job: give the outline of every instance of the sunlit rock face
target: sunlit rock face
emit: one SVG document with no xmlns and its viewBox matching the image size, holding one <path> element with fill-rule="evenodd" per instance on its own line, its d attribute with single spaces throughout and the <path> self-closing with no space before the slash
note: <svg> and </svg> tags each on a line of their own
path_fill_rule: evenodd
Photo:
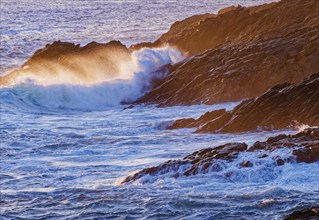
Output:
<svg viewBox="0 0 319 220">
<path fill-rule="evenodd" d="M 68 83 L 69 84 L 91 84 L 106 81 L 118 77 L 121 73 L 122 65 L 129 62 L 131 53 L 123 44 L 117 41 L 113 41 L 103 44 L 92 42 L 83 47 L 70 43 L 58 41 L 47 45 L 43 48 L 37 51 L 22 65 L 21 69 L 16 70 L 1 78 L 1 85 L 10 85 L 27 81 L 35 81 L 38 83 L 47 85 L 54 84 Z"/>
<path fill-rule="evenodd" d="M 126 184 L 131 183 L 137 180 L 149 177 L 159 178 L 167 176 L 174 178 L 213 173 L 227 179 L 238 175 L 232 167 L 238 167 L 239 169 L 255 169 L 263 164 L 268 166 L 282 166 L 288 163 L 312 163 L 319 160 L 319 128 L 309 128 L 295 135 L 279 135 L 275 137 L 272 137 L 263 142 L 257 141 L 249 149 L 246 143 L 231 143 L 211 148 L 207 148 L 194 152 L 180 160 L 171 160 L 157 166 L 144 169 L 132 175 L 125 178 L 122 182 L 122 184 Z M 283 154 L 281 149 L 287 149 L 289 153 Z M 251 158 L 252 161 L 246 160 L 242 160 L 242 158 Z M 247 154 L 241 158 L 240 154 Z"/>
<path fill-rule="evenodd" d="M 190 56 L 205 52 L 206 50 L 216 48 L 248 42 L 286 37 L 297 30 L 305 30 L 309 28 L 314 30 L 313 28 L 318 26 L 319 3 L 315 0 L 304 1 L 300 0 L 281 0 L 283 1 L 256 6 L 249 7 L 233 6 L 220 10 L 217 15 L 209 14 L 197 15 L 175 23 L 171 27 L 169 31 L 161 36 L 158 40 L 152 43 L 143 43 L 131 46 L 134 48 L 157 46 L 164 44 L 169 44 L 179 49 Z"/>
<path fill-rule="evenodd" d="M 262 129 L 268 130 L 285 128 L 297 126 L 304 124 L 312 126 L 317 126 L 319 123 L 319 72 L 311 76 L 307 79 L 299 83 L 293 84 L 286 83 L 275 86 L 259 97 L 246 100 L 237 106 L 231 111 L 227 111 L 224 109 L 206 113 L 198 119 L 181 119 L 174 122 L 168 129 L 172 129 L 192 127 L 196 127 L 199 129 L 195 132 L 203 133 L 208 132 L 220 132 L 224 133 L 235 132 L 241 132 Z"/>
<path fill-rule="evenodd" d="M 199 17 L 197 27 L 192 23 L 187 27 L 188 22 L 173 26 L 169 32 L 161 37 L 154 45 L 160 45 L 166 43 L 176 47 L 189 56 L 194 55 L 175 66 L 168 77 L 155 85 L 152 90 L 136 102 L 155 104 L 162 106 L 204 104 L 212 104 L 222 102 L 235 101 L 260 95 L 275 85 L 286 82 L 293 83 L 300 81 L 314 73 L 319 71 L 319 2 L 315 0 L 305 2 L 300 0 L 294 0 L 247 8 L 239 7 L 230 8 L 216 16 L 207 17 Z"/>
</svg>

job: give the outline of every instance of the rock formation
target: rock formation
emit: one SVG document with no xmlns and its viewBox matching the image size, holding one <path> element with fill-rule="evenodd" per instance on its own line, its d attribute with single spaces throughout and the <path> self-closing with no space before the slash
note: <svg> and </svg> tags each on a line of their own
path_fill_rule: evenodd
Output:
<svg viewBox="0 0 319 220">
<path fill-rule="evenodd" d="M 188 55 L 195 55 L 176 65 L 167 77 L 156 83 L 151 91 L 136 102 L 141 103 L 159 104 L 159 106 L 187 105 L 196 104 L 212 104 L 222 102 L 236 101 L 260 95 L 275 85 L 286 82 L 292 83 L 297 82 L 319 71 L 319 2 L 315 0 L 304 1 L 300 0 L 284 0 L 278 3 L 247 8 L 235 7 L 222 11 L 219 15 L 210 17 L 207 15 L 197 18 L 197 25 L 180 22 L 172 26 L 171 30 L 154 43 L 146 46 L 159 46 L 167 43 L 178 48 Z M 142 47 L 142 44 L 134 47 Z"/>
<path fill-rule="evenodd" d="M 315 220 L 319 219 L 319 206 L 315 207 L 306 208 L 298 211 L 295 211 L 283 218 L 283 220 Z"/>
<path fill-rule="evenodd" d="M 185 128 L 194 127 L 198 127 L 197 132 L 221 132 L 225 133 L 232 132 L 239 132 L 250 131 L 260 129 L 264 129 L 268 130 L 286 128 L 297 125 L 306 124 L 311 126 L 315 126 L 319 125 L 319 72 L 311 76 L 307 79 L 299 83 L 293 84 L 286 83 L 275 86 L 259 97 L 246 100 L 237 106 L 231 111 L 227 111 L 224 109 L 206 113 L 198 119 L 180 119 L 167 128 L 170 129 Z"/>
<path fill-rule="evenodd" d="M 130 183 L 141 178 L 146 175 L 155 176 L 159 176 L 164 174 L 171 173 L 171 177 L 176 178 L 180 176 L 187 176 L 200 174 L 204 174 L 210 172 L 218 172 L 223 170 L 223 162 L 230 162 L 237 158 L 239 153 L 246 152 L 255 152 L 259 154 L 260 160 L 269 156 L 269 153 L 280 148 L 292 148 L 290 157 L 282 158 L 279 155 L 272 158 L 274 165 L 281 166 L 287 163 L 299 163 L 303 162 L 308 163 L 312 163 L 319 160 L 319 128 L 309 128 L 295 135 L 279 135 L 262 142 L 257 141 L 249 149 L 245 143 L 231 143 L 216 147 L 203 149 L 195 152 L 179 160 L 171 160 L 154 167 L 144 169 L 126 178 L 122 182 L 122 184 Z M 244 169 L 248 169 L 255 165 L 250 161 L 243 161 L 237 165 Z"/>
</svg>

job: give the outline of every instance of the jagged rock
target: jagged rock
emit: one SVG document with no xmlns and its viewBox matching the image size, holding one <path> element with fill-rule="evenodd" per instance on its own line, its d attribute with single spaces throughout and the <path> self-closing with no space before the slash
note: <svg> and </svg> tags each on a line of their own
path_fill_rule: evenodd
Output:
<svg viewBox="0 0 319 220">
<path fill-rule="evenodd" d="M 60 82 L 91 84 L 92 83 L 101 82 L 105 79 L 115 77 L 120 71 L 119 61 L 124 62 L 129 61 L 131 53 L 125 45 L 118 41 L 113 41 L 103 44 L 92 42 L 83 47 L 70 43 L 57 41 L 50 44 L 48 44 L 43 48 L 37 51 L 23 64 L 21 68 L 10 73 L 0 78 L 0 85 L 5 85 L 7 86 L 15 83 L 17 79 L 22 78 L 31 79 L 36 78 L 45 83 L 52 81 L 59 83 Z"/>
<path fill-rule="evenodd" d="M 247 149 L 247 145 L 244 143 L 231 143 L 225 145 L 219 146 L 215 148 L 208 148 L 197 151 L 187 156 L 181 160 L 171 160 L 164 163 L 158 166 L 145 169 L 131 176 L 129 176 L 122 181 L 122 184 L 129 183 L 134 181 L 140 178 L 145 175 L 161 175 L 169 172 L 176 171 L 176 172 L 183 166 L 188 167 L 184 170 L 182 175 L 188 176 L 193 175 L 200 173 L 207 173 L 209 169 L 216 171 L 221 171 L 222 167 L 217 160 L 225 160 L 230 161 L 237 157 L 238 153 Z M 181 175 L 177 173 L 172 175 L 175 178 Z"/>
<path fill-rule="evenodd" d="M 159 39 L 160 44 L 168 43 L 191 55 L 197 55 L 183 61 L 165 78 L 157 82 L 151 91 L 137 101 L 137 103 L 156 104 L 163 107 L 176 105 L 209 104 L 236 101 L 257 96 L 265 92 L 270 88 L 281 83 L 294 83 L 298 82 L 314 73 L 319 71 L 319 2 L 315 0 L 304 1 L 300 0 L 285 1 L 273 4 L 248 8 L 238 7 L 215 17 L 206 18 L 195 27 L 181 28 L 180 32 L 169 32 Z"/>
<path fill-rule="evenodd" d="M 269 151 L 273 151 L 279 148 L 294 148 L 298 147 L 298 149 L 293 150 L 292 153 L 296 158 L 297 163 L 298 162 L 312 163 L 319 160 L 319 128 L 309 128 L 295 135 L 279 135 L 275 137 L 270 138 L 264 142 L 260 142 L 258 141 L 254 143 L 252 147 L 247 150 L 249 151 L 264 150 Z M 275 158 L 278 165 L 283 165 L 285 161 L 280 158 Z"/>
<path fill-rule="evenodd" d="M 310 128 L 293 135 L 279 135 L 262 142 L 257 141 L 251 147 L 247 149 L 247 144 L 243 143 L 231 143 L 212 148 L 207 148 L 197 151 L 196 151 L 182 159 L 176 160 L 170 160 L 158 166 L 144 169 L 132 175 L 125 178 L 122 182 L 122 184 L 127 184 L 135 181 L 146 175 L 155 176 L 163 175 L 172 172 L 171 177 L 176 178 L 183 176 L 188 176 L 200 174 L 204 174 L 210 172 L 218 172 L 223 170 L 225 166 L 224 164 L 232 161 L 237 158 L 239 153 L 247 151 L 258 153 L 263 156 L 257 156 L 261 160 L 266 157 L 270 151 L 273 151 L 279 148 L 288 148 L 295 149 L 291 152 L 291 156 L 286 158 L 282 158 L 279 156 L 272 158 L 277 166 L 282 166 L 286 163 L 301 162 L 311 163 L 319 161 L 319 128 Z M 238 165 L 247 168 L 254 166 L 251 161 L 244 161 Z M 225 173 L 226 177 L 233 175 L 230 173 Z"/>
<path fill-rule="evenodd" d="M 306 2 L 302 0 L 283 0 L 279 2 L 249 7 L 233 6 L 220 10 L 217 15 L 211 14 L 197 15 L 175 23 L 171 26 L 170 30 L 153 43 L 142 43 L 137 45 L 133 45 L 132 49 L 144 47 L 156 47 L 168 44 L 179 49 L 190 56 L 202 53 L 209 49 L 222 48 L 221 47 L 247 42 L 270 39 L 275 39 L 292 34 L 296 31 L 310 27 L 318 26 L 318 20 L 319 4 L 317 0 L 309 0 Z"/>
<path fill-rule="evenodd" d="M 299 211 L 295 211 L 283 218 L 283 220 L 315 220 L 319 219 L 319 207 L 312 207 L 310 208 L 306 208 Z"/>
<path fill-rule="evenodd" d="M 319 125 L 319 72 L 311 76 L 307 79 L 297 84 L 284 84 L 273 87 L 264 94 L 256 98 L 245 100 L 231 111 L 220 110 L 219 114 L 207 113 L 198 119 L 197 120 L 187 119 L 188 121 L 192 121 L 192 126 L 200 128 L 195 132 L 221 132 L 225 133 L 232 132 L 239 132 L 250 131 L 258 129 L 275 129 L 286 128 L 301 124 L 306 124 L 312 126 Z M 182 128 L 184 124 L 182 119 L 181 119 L 168 128 L 171 129 Z M 208 114 L 212 114 L 212 117 L 203 117 Z"/>
</svg>

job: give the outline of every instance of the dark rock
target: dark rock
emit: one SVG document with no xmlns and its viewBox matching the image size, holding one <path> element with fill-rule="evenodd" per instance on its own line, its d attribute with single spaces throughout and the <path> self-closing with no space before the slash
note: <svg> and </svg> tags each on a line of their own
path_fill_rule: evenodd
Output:
<svg viewBox="0 0 319 220">
<path fill-rule="evenodd" d="M 319 128 L 310 128 L 293 135 L 280 135 L 270 138 L 263 142 L 256 142 L 248 151 L 246 143 L 231 143 L 212 148 L 207 148 L 194 152 L 179 160 L 170 160 L 158 166 L 144 169 L 131 176 L 126 177 L 122 182 L 122 184 L 127 184 L 137 180 L 146 175 L 154 176 L 167 174 L 172 172 L 171 177 L 176 178 L 183 176 L 188 176 L 222 171 L 225 167 L 225 163 L 230 162 L 237 158 L 239 153 L 247 151 L 253 152 L 256 151 L 262 155 L 257 158 L 263 158 L 268 156 L 269 151 L 273 151 L 280 148 L 294 148 L 295 150 L 291 152 L 291 157 L 285 158 L 284 159 L 279 156 L 275 156 L 273 160 L 279 167 L 287 163 L 304 162 L 311 163 L 319 161 L 318 144 L 319 146 Z M 240 166 L 248 168 L 254 166 L 252 162 L 247 160 L 240 163 Z M 231 177 L 234 173 L 231 171 L 225 173 L 225 177 Z"/>
<path fill-rule="evenodd" d="M 276 160 L 276 164 L 279 166 L 281 166 L 285 164 L 285 161 L 283 159 L 279 158 L 277 159 Z"/>
<path fill-rule="evenodd" d="M 317 207 L 306 208 L 299 211 L 295 211 L 283 218 L 283 220 L 318 220 L 319 218 L 319 207 L 315 206 Z"/>
<path fill-rule="evenodd" d="M 126 110 L 134 108 L 134 105 L 129 105 L 125 107 L 124 106 L 123 110 Z"/>
<path fill-rule="evenodd" d="M 265 158 L 269 156 L 266 154 L 262 154 L 257 157 L 259 158 Z"/>
<path fill-rule="evenodd" d="M 187 156 L 181 160 L 171 160 L 164 163 L 158 166 L 144 169 L 133 175 L 126 178 L 122 181 L 122 185 L 123 184 L 129 183 L 138 179 L 145 175 L 152 175 L 150 176 L 161 175 L 173 171 L 177 172 L 182 166 L 187 166 L 186 170 L 181 174 L 185 176 L 195 175 L 201 173 L 207 173 L 210 169 L 213 171 L 218 171 L 222 170 L 222 165 L 217 160 L 223 160 L 230 161 L 236 158 L 239 152 L 241 152 L 247 149 L 247 145 L 244 143 L 231 143 L 213 148 L 208 148 L 197 151 Z M 181 175 L 177 173 L 172 175 L 175 179 Z"/>
<path fill-rule="evenodd" d="M 195 119 L 191 118 L 187 118 L 185 119 L 181 119 L 177 120 L 171 125 L 166 129 L 173 130 L 171 129 L 185 128 L 189 128 L 196 127 L 197 125 L 197 123 Z"/>
<path fill-rule="evenodd" d="M 240 162 L 240 166 L 243 167 L 253 167 L 253 163 L 249 161 L 243 161 L 241 164 Z"/>
<path fill-rule="evenodd" d="M 227 113 L 226 110 L 227 109 L 219 109 L 221 110 L 210 111 L 212 112 L 207 112 L 199 118 L 196 120 L 192 118 L 182 119 L 177 120 L 170 126 L 166 129 L 171 129 L 186 128 L 197 127 L 207 122 L 208 121 L 215 120 Z"/>
<path fill-rule="evenodd" d="M 319 125 L 319 72 L 299 83 L 277 87 L 256 98 L 245 100 L 231 111 L 220 110 L 218 117 L 206 117 L 207 113 L 197 120 L 192 122 L 192 126 L 198 127 L 197 133 L 214 132 L 228 133 L 231 132 L 242 132 L 260 129 L 268 130 L 295 127 L 304 124 L 315 126 Z M 264 143 L 256 142 L 252 148 L 257 148 L 262 149 Z M 275 142 L 283 137 L 279 136 L 272 140 L 267 141 L 269 142 L 273 141 Z M 179 128 L 183 127 L 183 123 L 181 123 L 172 128 Z"/>
<path fill-rule="evenodd" d="M 319 142 L 316 142 L 316 143 L 306 146 L 306 147 L 294 150 L 293 150 L 292 154 L 296 156 L 297 160 L 297 162 L 301 162 L 312 163 L 318 161 L 319 157 Z"/>
<path fill-rule="evenodd" d="M 279 148 L 297 148 L 292 151 L 292 155 L 296 157 L 296 162 L 300 162 L 311 163 L 315 162 L 319 160 L 319 136 L 318 134 L 319 128 L 309 128 L 295 135 L 279 135 L 275 137 L 270 138 L 264 142 L 256 142 L 252 147 L 247 150 L 252 151 L 263 150 L 272 151 Z M 276 158 L 277 165 L 282 165 L 286 162 L 280 158 Z"/>
</svg>

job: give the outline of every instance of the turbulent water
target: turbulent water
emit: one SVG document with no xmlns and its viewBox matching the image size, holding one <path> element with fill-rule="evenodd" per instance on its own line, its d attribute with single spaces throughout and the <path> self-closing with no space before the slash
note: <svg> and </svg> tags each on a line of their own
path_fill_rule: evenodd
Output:
<svg viewBox="0 0 319 220">
<path fill-rule="evenodd" d="M 193 134 L 193 129 L 164 130 L 173 120 L 186 117 L 197 117 L 207 111 L 222 108 L 232 109 L 237 103 L 226 103 L 210 106 L 200 106 L 157 108 L 153 106 L 138 106 L 124 111 L 121 103 L 134 100 L 145 93 L 154 77 L 164 77 L 165 72 L 154 72 L 160 66 L 182 60 L 182 55 L 176 50 L 167 48 L 145 49 L 133 53 L 129 67 L 118 73 L 119 77 L 94 84 L 86 85 L 40 78 L 15 82 L 14 86 L 1 88 L 0 100 L 1 108 L 1 145 L 0 178 L 1 192 L 0 209 L 1 219 L 220 219 L 277 219 L 297 208 L 310 206 L 319 202 L 317 185 L 319 164 L 288 164 L 276 167 L 269 156 L 252 168 L 240 169 L 238 165 L 243 160 L 260 161 L 255 153 L 241 153 L 238 159 L 226 165 L 224 171 L 176 179 L 166 176 L 145 177 L 129 185 L 118 185 L 126 176 L 141 169 L 155 165 L 170 159 L 181 158 L 196 150 L 231 142 L 245 142 L 249 143 L 282 133 L 293 133 L 297 131 L 280 131 L 237 134 Z M 223 7 L 233 4 L 251 5 L 269 1 L 264 0 L 190 1 L 103 1 L 99 0 L 89 1 L 39 1 L 23 0 L 14 5 L 11 1 L 1 0 L 1 75 L 19 65 L 37 49 L 45 44 L 59 39 L 82 43 L 94 40 L 102 42 L 117 38 L 128 44 L 135 42 L 155 40 L 159 35 L 165 32 L 173 21 L 182 19 L 193 14 L 214 12 Z M 236 173 L 230 178 L 225 178 L 225 172 Z M 281 149 L 279 153 L 285 158 L 287 150 Z"/>
</svg>

